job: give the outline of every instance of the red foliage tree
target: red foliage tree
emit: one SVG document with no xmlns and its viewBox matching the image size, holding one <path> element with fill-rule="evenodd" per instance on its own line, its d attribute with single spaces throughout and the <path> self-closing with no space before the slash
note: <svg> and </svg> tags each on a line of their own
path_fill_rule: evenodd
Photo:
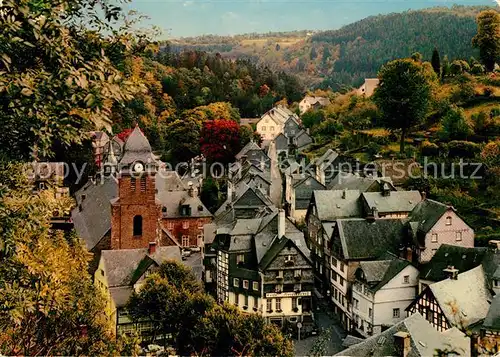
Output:
<svg viewBox="0 0 500 357">
<path fill-rule="evenodd" d="M 219 162 L 225 164 L 234 161 L 234 157 L 240 149 L 240 128 L 239 124 L 232 120 L 218 120 L 204 121 L 200 137 L 200 148 L 203 155 L 211 162 Z"/>
</svg>

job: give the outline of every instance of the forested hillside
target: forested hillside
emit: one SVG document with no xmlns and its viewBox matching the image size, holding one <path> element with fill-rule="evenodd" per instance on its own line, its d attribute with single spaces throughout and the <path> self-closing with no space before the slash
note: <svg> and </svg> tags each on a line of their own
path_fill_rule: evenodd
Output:
<svg viewBox="0 0 500 357">
<path fill-rule="evenodd" d="M 438 48 L 442 56 L 447 56 L 451 60 L 458 58 L 468 58 L 476 55 L 476 51 L 471 47 L 470 42 L 476 31 L 475 16 L 486 7 L 454 6 L 450 8 L 442 7 L 385 15 L 373 16 L 335 30 L 315 33 L 302 31 L 261 35 L 252 34 L 229 37 L 208 36 L 176 40 L 171 45 L 174 50 L 179 51 L 185 49 L 200 49 L 221 53 L 222 57 L 235 58 L 247 58 L 257 63 L 264 64 L 275 70 L 284 70 L 300 75 L 310 85 L 322 85 L 337 90 L 345 86 L 358 86 L 365 77 L 375 76 L 381 65 L 392 59 L 406 57 L 415 52 L 420 52 L 426 60 L 430 58 L 434 47 Z"/>
</svg>

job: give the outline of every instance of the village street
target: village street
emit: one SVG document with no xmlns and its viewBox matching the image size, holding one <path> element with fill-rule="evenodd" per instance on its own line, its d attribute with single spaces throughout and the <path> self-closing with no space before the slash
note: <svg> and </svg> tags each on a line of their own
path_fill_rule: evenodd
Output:
<svg viewBox="0 0 500 357">
<path fill-rule="evenodd" d="M 325 301 L 321 301 L 318 305 L 315 314 L 315 320 L 320 330 L 318 335 L 306 338 L 300 341 L 294 340 L 295 352 L 295 356 L 309 356 L 312 348 L 317 340 L 323 338 L 322 334 L 329 328 L 331 331 L 331 335 L 329 339 L 326 343 L 325 349 L 321 353 L 322 355 L 331 356 L 343 350 L 342 346 L 342 342 L 346 335 L 332 311 Z"/>
</svg>

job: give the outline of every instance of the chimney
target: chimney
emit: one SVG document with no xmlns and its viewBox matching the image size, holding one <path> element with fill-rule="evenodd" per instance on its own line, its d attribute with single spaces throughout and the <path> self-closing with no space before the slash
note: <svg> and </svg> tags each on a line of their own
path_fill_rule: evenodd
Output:
<svg viewBox="0 0 500 357">
<path fill-rule="evenodd" d="M 278 219 L 278 238 L 280 238 L 284 236 L 285 234 L 286 220 L 285 213 L 286 212 L 282 209 L 279 210 Z"/>
<path fill-rule="evenodd" d="M 148 253 L 149 255 L 150 253 L 150 255 L 155 253 L 156 251 L 156 242 L 149 242 Z"/>
<path fill-rule="evenodd" d="M 411 343 L 410 334 L 401 330 L 393 335 L 396 349 L 398 352 L 398 357 L 407 357 L 411 349 Z"/>
<path fill-rule="evenodd" d="M 448 278 L 452 280 L 457 280 L 458 278 L 458 269 L 457 269 L 453 266 L 449 266 L 445 269 L 443 269 L 443 272 L 445 272 Z"/>
</svg>

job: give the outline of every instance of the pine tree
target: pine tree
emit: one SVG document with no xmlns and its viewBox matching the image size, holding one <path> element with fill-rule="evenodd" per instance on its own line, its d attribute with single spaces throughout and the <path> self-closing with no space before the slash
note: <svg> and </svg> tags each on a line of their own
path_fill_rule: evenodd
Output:
<svg viewBox="0 0 500 357">
<path fill-rule="evenodd" d="M 435 73 L 439 76 L 440 76 L 441 70 L 440 56 L 438 51 L 437 48 L 434 48 L 432 56 L 431 63 Z"/>
</svg>

